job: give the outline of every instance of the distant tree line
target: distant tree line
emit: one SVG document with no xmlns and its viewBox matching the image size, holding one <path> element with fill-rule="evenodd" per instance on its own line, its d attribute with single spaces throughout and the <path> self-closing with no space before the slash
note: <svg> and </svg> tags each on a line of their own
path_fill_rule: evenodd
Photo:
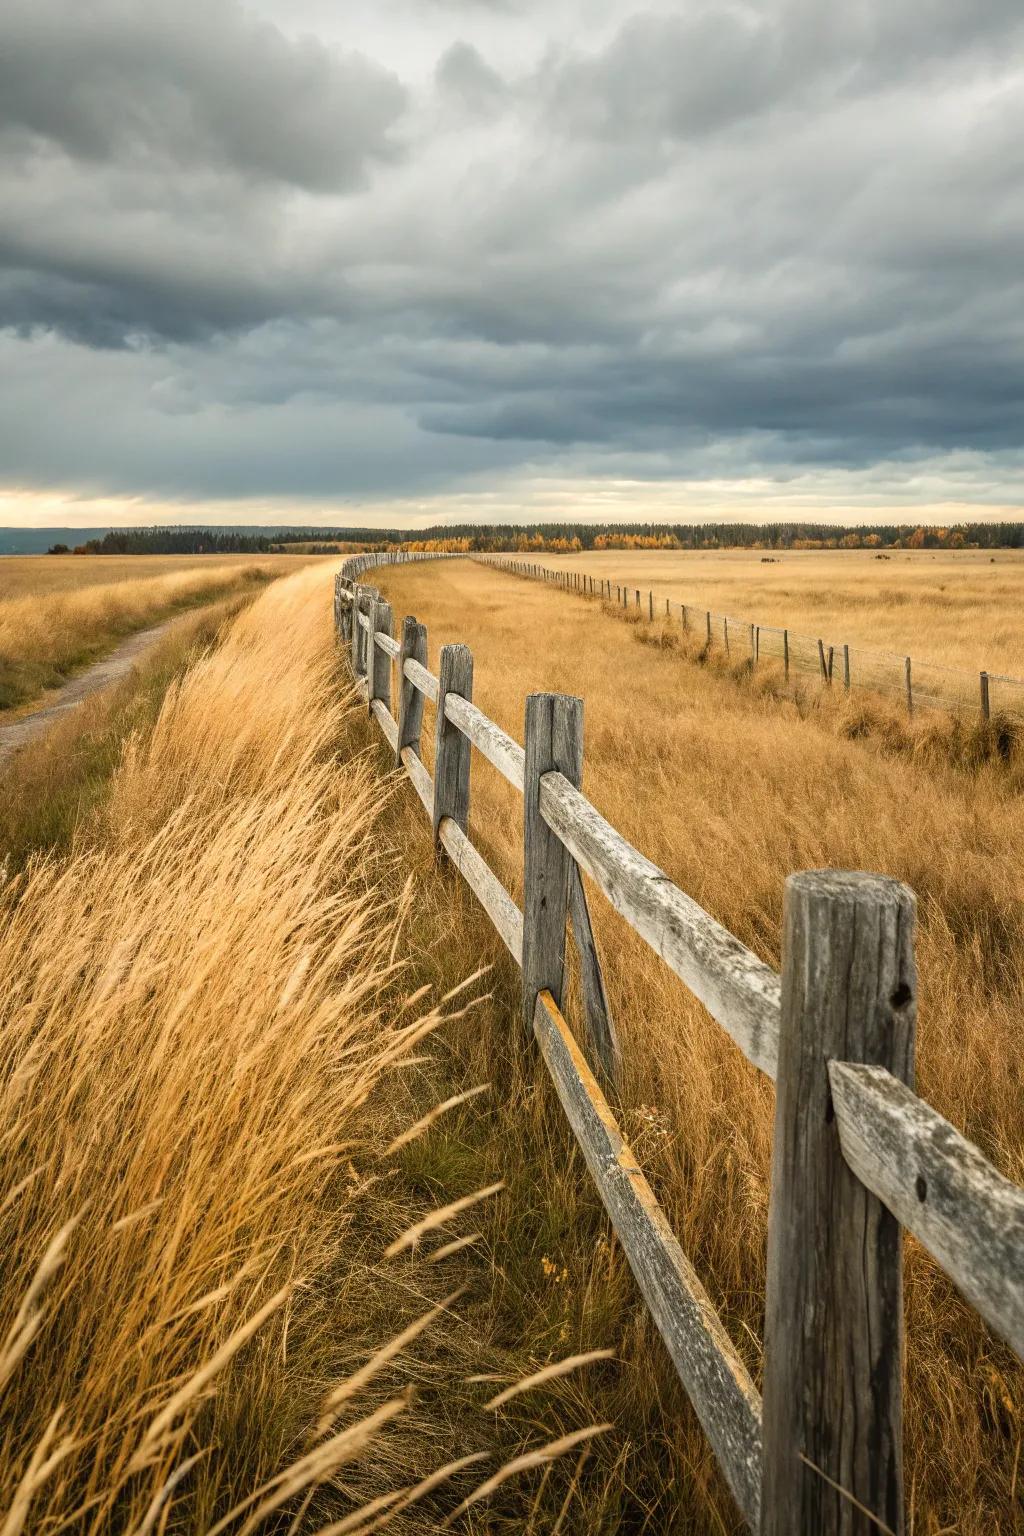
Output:
<svg viewBox="0 0 1024 1536">
<path fill-rule="evenodd" d="M 381 551 L 560 553 L 588 550 L 622 550 L 645 549 L 694 550 L 745 548 L 765 550 L 862 549 L 987 549 L 1024 547 L 1024 522 L 940 525 L 860 525 L 849 527 L 812 523 L 739 524 L 735 523 L 665 524 L 564 524 L 436 526 L 422 530 L 344 528 L 247 530 L 160 528 L 115 530 L 74 548 L 74 554 L 131 555 L 177 554 L 263 554 L 299 547 L 306 553 L 325 553 L 357 549 Z M 67 545 L 52 545 L 50 553 L 69 553 Z"/>
</svg>

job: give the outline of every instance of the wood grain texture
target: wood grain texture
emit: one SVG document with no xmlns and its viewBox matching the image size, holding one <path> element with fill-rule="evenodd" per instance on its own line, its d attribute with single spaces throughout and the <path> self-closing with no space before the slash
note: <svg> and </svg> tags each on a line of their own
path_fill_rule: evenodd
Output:
<svg viewBox="0 0 1024 1536">
<path fill-rule="evenodd" d="M 368 655 L 367 670 L 370 705 L 376 699 L 382 700 L 390 715 L 391 693 L 391 660 L 389 654 L 379 645 L 379 640 L 391 637 L 393 625 L 392 605 L 380 598 L 374 598 L 370 602 L 368 616 Z"/>
<path fill-rule="evenodd" d="M 543 776 L 555 769 L 575 786 L 582 778 L 583 705 L 580 699 L 558 694 L 534 694 L 527 697 L 525 721 L 524 811 L 524 865 L 523 1014 L 526 1031 L 531 1030 L 537 993 L 547 989 L 560 1007 L 564 977 L 566 923 L 568 915 L 570 855 L 563 841 L 541 814 L 540 791 Z"/>
<path fill-rule="evenodd" d="M 351 617 L 351 668 L 354 676 L 359 677 L 364 673 L 363 652 L 364 636 L 360 621 L 364 603 L 363 588 L 357 584 L 353 590 Z"/>
<path fill-rule="evenodd" d="M 882 1065 L 902 1080 L 912 1076 L 917 989 L 913 950 L 914 896 L 903 884 L 882 877 L 825 870 L 791 876 L 785 887 L 782 1003 L 770 1196 L 765 1333 L 763 1535 L 877 1536 L 878 1522 L 899 1534 L 903 1529 L 901 1345 L 902 1341 L 902 1237 L 897 1220 L 853 1173 L 842 1155 L 827 1066 L 830 1059 Z"/>
<path fill-rule="evenodd" d="M 572 860 L 570 870 L 570 889 L 569 904 L 573 935 L 579 960 L 581 986 L 589 1045 L 605 1079 L 611 1086 L 618 1087 L 622 1078 L 622 1056 L 619 1041 L 605 987 L 601 965 L 590 917 L 586 895 L 578 865 Z"/>
<path fill-rule="evenodd" d="M 445 702 L 445 715 L 467 738 L 503 775 L 516 788 L 522 792 L 524 780 L 525 753 L 523 748 L 468 700 L 454 694 L 447 694 Z"/>
<path fill-rule="evenodd" d="M 440 655 L 435 736 L 433 830 L 436 840 L 441 819 L 450 816 L 464 832 L 468 829 L 471 751 L 469 741 L 447 717 L 445 710 L 446 697 L 450 691 L 468 699 L 472 696 L 473 664 L 472 653 L 466 645 L 453 644 L 442 646 Z"/>
<path fill-rule="evenodd" d="M 487 864 L 464 831 L 449 816 L 441 820 L 438 835 L 441 844 L 474 893 L 517 964 L 521 964 L 522 952 L 523 916 L 510 894 Z"/>
<path fill-rule="evenodd" d="M 425 667 L 427 656 L 427 628 L 411 616 L 406 616 L 403 621 L 397 671 L 399 692 L 396 767 L 400 766 L 402 749 L 409 747 L 420 756 L 424 696 L 407 674 L 407 663 L 411 661 Z"/>
<path fill-rule="evenodd" d="M 400 642 L 393 638 L 391 633 L 378 631 L 376 641 L 378 647 L 389 659 L 398 659 L 400 652 Z"/>
<path fill-rule="evenodd" d="M 404 676 L 426 697 L 436 703 L 438 696 L 438 678 L 427 670 L 426 666 L 418 660 L 410 658 L 406 663 L 404 669 Z"/>
<path fill-rule="evenodd" d="M 369 702 L 369 711 L 380 727 L 392 750 L 395 751 L 397 747 L 397 724 L 383 700 L 374 699 Z"/>
<path fill-rule="evenodd" d="M 959 1289 L 1023 1360 L 1024 1356 L 1024 1189 L 1003 1177 L 973 1144 L 928 1104 L 883 1068 L 831 1061 L 829 1073 L 841 1147 L 848 1166 L 937 1260 Z"/>
<path fill-rule="evenodd" d="M 533 1028 L 560 1100 L 641 1291 L 742 1513 L 755 1531 L 758 1524 L 761 1470 L 761 1404 L 756 1390 L 693 1267 L 686 1258 L 580 1050 L 549 993 L 542 991 L 536 999 Z"/>
<path fill-rule="evenodd" d="M 402 764 L 405 768 L 416 792 L 422 803 L 429 819 L 433 822 L 433 783 L 429 773 L 419 756 L 410 747 L 402 748 L 400 755 Z"/>
<path fill-rule="evenodd" d="M 624 839 L 568 780 L 554 772 L 542 778 L 539 800 L 542 817 L 614 906 L 692 991 L 756 1066 L 774 1078 L 778 1046 L 780 977 L 673 883 L 668 876 Z"/>
</svg>

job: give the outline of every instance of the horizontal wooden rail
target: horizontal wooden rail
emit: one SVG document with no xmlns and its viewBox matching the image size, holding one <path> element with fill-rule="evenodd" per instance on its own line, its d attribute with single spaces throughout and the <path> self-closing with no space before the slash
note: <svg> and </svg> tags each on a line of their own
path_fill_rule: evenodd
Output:
<svg viewBox="0 0 1024 1536">
<path fill-rule="evenodd" d="M 762 1536 L 875 1536 L 880 1528 L 902 1535 L 904 1502 L 901 1457 L 902 1227 L 914 1233 L 993 1328 L 1024 1358 L 1024 1190 L 1001 1176 L 976 1148 L 893 1074 L 911 1079 L 916 1012 L 912 893 L 896 881 L 833 871 L 806 872 L 787 880 L 781 978 L 620 835 L 581 792 L 583 701 L 541 694 L 527 700 L 526 751 L 472 702 L 472 655 L 464 645 L 442 647 L 439 678 L 426 669 L 427 632 L 413 617 L 403 621 L 401 643 L 391 638 L 392 610 L 376 590 L 340 576 L 335 593 L 335 622 L 350 651 L 356 687 L 412 782 L 441 848 L 470 887 L 523 974 L 523 1012 L 638 1284 L 747 1523 Z M 765 1328 L 765 1407 L 696 1274 L 674 1236 L 561 1012 L 566 932 L 570 920 L 579 952 L 589 1045 L 614 1086 L 619 1052 L 580 873 L 585 871 L 613 906 L 678 976 L 756 1066 L 777 1081 Z M 524 911 L 468 837 L 470 746 L 475 747 L 524 796 Z M 436 703 L 435 760 L 442 764 L 440 792 L 418 754 L 424 696 Z M 391 677 L 377 650 L 400 662 L 399 723 L 390 711 Z M 419 557 L 358 556 L 344 572 Z"/>
<path fill-rule="evenodd" d="M 833 1102 L 843 1155 L 855 1174 L 920 1241 L 992 1327 L 1024 1358 L 1024 1190 L 1003 1177 L 974 1146 L 928 1104 L 882 1068 L 833 1061 L 828 1064 Z"/>
<path fill-rule="evenodd" d="M 380 726 L 393 751 L 397 749 L 398 733 L 397 723 L 382 700 L 376 698 L 370 702 L 370 710 Z"/>
<path fill-rule="evenodd" d="M 548 774 L 541 780 L 540 803 L 542 817 L 615 907 L 692 991 L 741 1048 L 750 1061 L 774 1079 L 778 1052 L 780 984 L 778 975 L 680 889 L 655 865 L 625 840 L 561 774 Z"/>
<path fill-rule="evenodd" d="M 428 771 L 422 761 L 410 746 L 401 750 L 401 760 L 420 799 L 429 818 L 432 819 L 433 811 L 433 785 Z"/>
<path fill-rule="evenodd" d="M 549 992 L 539 993 L 533 1027 L 560 1100 L 641 1291 L 664 1340 L 738 1504 L 753 1529 L 758 1528 L 761 1472 L 761 1400 L 692 1265 L 686 1258 L 582 1054 Z"/>
<path fill-rule="evenodd" d="M 426 668 L 413 658 L 409 658 L 405 663 L 404 674 L 418 690 L 435 703 L 437 702 L 439 685 L 437 677 L 431 673 Z"/>
<path fill-rule="evenodd" d="M 375 634 L 375 644 L 393 659 L 397 660 L 400 655 L 401 645 L 394 638 L 378 630 Z"/>
<path fill-rule="evenodd" d="M 469 701 L 457 695 L 448 694 L 445 701 L 445 715 L 467 738 L 504 776 L 516 788 L 522 793 L 525 757 L 524 749 Z"/>
<path fill-rule="evenodd" d="M 475 894 L 516 963 L 521 965 L 523 924 L 522 912 L 464 832 L 451 817 L 443 817 L 440 823 L 438 836 L 440 842 Z"/>
</svg>

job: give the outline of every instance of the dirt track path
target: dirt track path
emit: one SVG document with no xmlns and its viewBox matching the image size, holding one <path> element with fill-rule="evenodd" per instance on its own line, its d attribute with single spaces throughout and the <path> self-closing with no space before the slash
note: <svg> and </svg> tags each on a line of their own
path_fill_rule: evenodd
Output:
<svg viewBox="0 0 1024 1536">
<path fill-rule="evenodd" d="M 48 697 L 44 703 L 7 724 L 0 724 L 0 763 L 45 730 L 60 716 L 76 706 L 92 694 L 118 681 L 128 673 L 138 658 L 168 632 L 177 620 L 173 618 L 131 635 L 112 651 Z"/>
</svg>

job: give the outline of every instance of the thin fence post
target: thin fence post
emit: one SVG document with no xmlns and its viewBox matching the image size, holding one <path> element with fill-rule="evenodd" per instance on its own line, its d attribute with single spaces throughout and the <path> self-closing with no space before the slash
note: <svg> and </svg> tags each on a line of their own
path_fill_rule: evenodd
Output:
<svg viewBox="0 0 1024 1536">
<path fill-rule="evenodd" d="M 790 673 L 790 660 L 789 637 L 788 627 L 783 630 L 784 673 L 785 677 L 788 681 Z"/>
<path fill-rule="evenodd" d="M 913 715 L 913 709 L 912 668 L 911 656 L 905 657 L 905 686 L 908 715 Z"/>
<path fill-rule="evenodd" d="M 756 660 L 755 624 L 751 622 L 749 626 L 750 646 L 752 662 Z"/>
<path fill-rule="evenodd" d="M 653 622 L 654 616 L 654 608 L 653 591 L 649 590 L 649 622 Z"/>
<path fill-rule="evenodd" d="M 850 650 L 848 642 L 843 644 L 843 664 L 844 686 L 847 692 L 850 690 L 851 684 L 850 659 Z"/>
<path fill-rule="evenodd" d="M 564 975 L 566 924 L 569 907 L 571 856 L 540 814 L 540 780 L 545 773 L 559 771 L 577 788 L 582 780 L 583 700 L 560 694 L 533 694 L 526 700 L 524 787 L 524 898 L 522 959 L 523 1017 L 527 1033 L 532 1034 L 534 1009 L 539 991 L 549 990 L 557 1005 L 561 1006 Z"/>
<path fill-rule="evenodd" d="M 730 653 L 730 648 L 728 628 L 728 618 L 727 615 L 723 617 L 723 627 L 725 648 L 727 655 Z"/>
<path fill-rule="evenodd" d="M 666 618 L 670 618 L 670 599 L 666 596 L 665 602 L 665 606 Z"/>
<path fill-rule="evenodd" d="M 403 621 L 400 653 L 398 663 L 398 727 L 396 753 L 396 767 L 401 766 L 401 755 L 404 747 L 410 747 L 417 756 L 421 755 L 420 749 L 423 713 L 425 700 L 423 694 L 405 677 L 405 662 L 411 658 L 426 667 L 427 661 L 427 628 L 411 616 L 406 616 Z"/>
<path fill-rule="evenodd" d="M 706 625 L 707 645 L 710 650 L 712 643 L 712 617 L 709 609 L 706 613 Z"/>
<path fill-rule="evenodd" d="M 363 634 L 360 618 L 364 603 L 364 588 L 357 584 L 353 588 L 351 610 L 352 631 L 351 636 L 351 665 L 353 673 L 358 679 L 363 673 L 362 657 L 363 653 Z"/>
<path fill-rule="evenodd" d="M 684 631 L 688 630 L 688 621 L 687 606 L 684 602 L 681 606 L 681 619 L 682 627 Z"/>
<path fill-rule="evenodd" d="M 824 650 L 823 641 L 819 638 L 817 642 L 818 650 L 820 673 L 822 680 L 828 682 L 828 674 Z"/>
<path fill-rule="evenodd" d="M 463 831 L 467 830 L 469 813 L 471 745 L 469 739 L 445 717 L 445 700 L 449 691 L 468 700 L 472 699 L 473 661 L 471 649 L 463 644 L 449 644 L 441 648 L 438 674 L 438 694 L 436 710 L 434 773 L 433 832 L 436 842 L 441 821 L 450 816 Z"/>
<path fill-rule="evenodd" d="M 393 636 L 393 621 L 391 604 L 379 598 L 371 599 L 369 610 L 370 628 L 368 634 L 367 685 L 368 712 L 372 713 L 372 704 L 375 698 L 381 700 L 390 711 L 391 701 L 391 658 L 376 642 L 376 634 L 383 633 L 389 637 Z"/>
<path fill-rule="evenodd" d="M 830 1059 L 882 1066 L 898 1079 L 912 1085 L 916 1007 L 913 894 L 897 880 L 826 870 L 792 875 L 785 884 L 781 1016 L 769 1217 L 763 1414 L 764 1438 L 760 1536 L 876 1536 L 884 1528 L 902 1536 L 904 1513 L 902 1462 L 902 1242 L 899 1222 L 856 1177 L 843 1160 L 831 1097 L 827 1065 Z"/>
<path fill-rule="evenodd" d="M 987 721 L 990 719 L 990 707 L 989 676 L 986 670 L 980 673 L 980 699 L 981 711 L 983 719 Z"/>
</svg>

